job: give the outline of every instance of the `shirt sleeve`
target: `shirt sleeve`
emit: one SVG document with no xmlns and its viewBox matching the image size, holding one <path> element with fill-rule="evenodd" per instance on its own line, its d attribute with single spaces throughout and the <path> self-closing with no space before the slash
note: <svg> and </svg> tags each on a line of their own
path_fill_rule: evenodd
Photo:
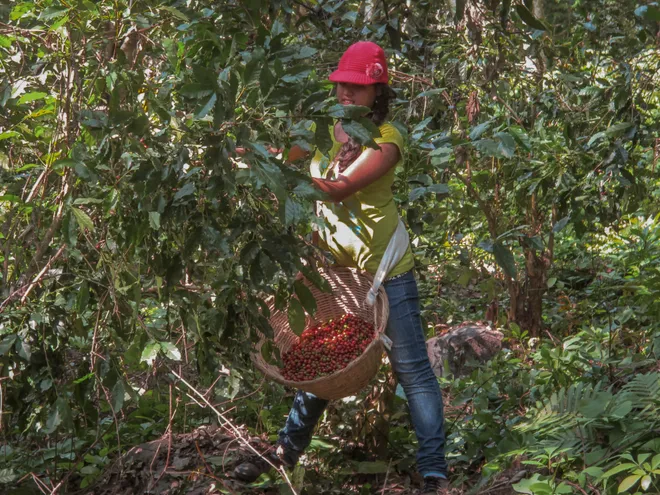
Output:
<svg viewBox="0 0 660 495">
<path fill-rule="evenodd" d="M 395 144 L 399 149 L 400 154 L 403 158 L 404 148 L 404 141 L 403 137 L 399 131 L 395 126 L 390 123 L 385 123 L 379 127 L 381 137 L 374 138 L 374 141 L 378 144 Z"/>
</svg>

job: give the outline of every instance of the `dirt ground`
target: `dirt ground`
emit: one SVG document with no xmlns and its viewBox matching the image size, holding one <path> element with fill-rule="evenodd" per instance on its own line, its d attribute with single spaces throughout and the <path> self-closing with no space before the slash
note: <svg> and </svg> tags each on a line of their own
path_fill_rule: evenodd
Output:
<svg viewBox="0 0 660 495">
<path fill-rule="evenodd" d="M 205 426 L 185 434 L 166 435 L 162 438 L 133 448 L 107 471 L 94 486 L 83 492 L 89 495 L 133 495 L 142 494 L 175 495 L 255 494 L 270 495 L 291 493 L 288 488 L 278 484 L 279 475 L 260 486 L 247 485 L 230 477 L 235 465 L 255 455 L 236 434 L 214 426 Z M 418 492 L 418 480 L 392 470 L 387 476 L 359 475 L 352 477 L 349 483 L 338 486 L 328 483 L 327 489 L 319 484 L 310 490 L 315 494 L 370 494 L 412 495 Z M 503 473 L 491 486 L 477 491 L 481 495 L 506 495 L 514 493 L 511 487 L 510 474 Z M 259 437 L 251 437 L 242 429 L 241 434 L 257 451 L 262 452 L 268 448 L 268 443 Z M 459 489 L 455 493 L 469 493 Z M 296 484 L 294 471 L 292 482 Z"/>
</svg>

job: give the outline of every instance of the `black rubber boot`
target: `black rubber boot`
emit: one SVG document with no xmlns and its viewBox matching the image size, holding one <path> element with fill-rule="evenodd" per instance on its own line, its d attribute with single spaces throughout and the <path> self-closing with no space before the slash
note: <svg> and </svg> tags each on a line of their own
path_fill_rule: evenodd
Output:
<svg viewBox="0 0 660 495">
<path fill-rule="evenodd" d="M 422 490 L 421 495 L 448 495 L 450 486 L 448 480 L 440 477 L 433 476 L 429 476 L 424 478 L 424 485 Z"/>
<path fill-rule="evenodd" d="M 255 481 L 263 474 L 269 471 L 272 467 L 266 460 L 261 457 L 254 455 L 252 458 L 236 466 L 233 472 L 233 477 L 244 482 L 251 483 Z M 283 445 L 278 445 L 262 455 L 277 467 L 283 466 L 287 468 L 293 468 L 297 462 L 299 455 L 291 450 L 286 450 Z"/>
</svg>

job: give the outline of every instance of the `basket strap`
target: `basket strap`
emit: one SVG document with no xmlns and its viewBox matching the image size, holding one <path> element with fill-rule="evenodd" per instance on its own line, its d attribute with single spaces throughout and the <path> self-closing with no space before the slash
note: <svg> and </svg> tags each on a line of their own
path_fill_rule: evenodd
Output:
<svg viewBox="0 0 660 495">
<path fill-rule="evenodd" d="M 383 331 L 379 333 L 378 337 L 382 342 L 385 348 L 390 352 L 392 345 L 392 341 L 385 333 L 385 328 Z M 380 298 L 380 312 L 379 309 L 378 299 L 376 299 L 376 304 L 373 305 L 374 309 L 374 323 L 378 322 L 379 313 L 384 312 L 384 308 L 385 302 Z"/>
</svg>

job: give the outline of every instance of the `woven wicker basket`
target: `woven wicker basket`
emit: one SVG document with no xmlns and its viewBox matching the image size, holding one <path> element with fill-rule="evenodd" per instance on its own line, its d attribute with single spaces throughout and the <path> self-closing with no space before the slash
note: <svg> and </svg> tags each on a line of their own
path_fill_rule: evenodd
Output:
<svg viewBox="0 0 660 495">
<path fill-rule="evenodd" d="M 355 394 L 369 383 L 378 370 L 382 359 L 383 345 L 379 336 L 385 329 L 389 313 L 389 306 L 384 287 L 380 287 L 375 306 L 369 308 L 364 302 L 373 280 L 370 274 L 349 268 L 323 268 L 318 271 L 327 281 L 332 289 L 332 294 L 321 292 L 309 280 L 302 280 L 316 298 L 317 310 L 312 320 L 307 314 L 305 328 L 321 323 L 348 313 L 352 314 L 374 325 L 375 337 L 361 356 L 352 361 L 344 368 L 331 374 L 310 381 L 298 382 L 285 379 L 277 366 L 267 363 L 261 355 L 261 347 L 266 341 L 265 337 L 261 338 L 251 356 L 256 367 L 270 379 L 284 385 L 303 390 L 325 399 L 337 399 Z M 271 312 L 270 323 L 274 331 L 274 343 L 282 353 L 286 351 L 299 339 L 290 329 L 286 312 L 274 310 L 274 298 L 266 301 Z"/>
</svg>

